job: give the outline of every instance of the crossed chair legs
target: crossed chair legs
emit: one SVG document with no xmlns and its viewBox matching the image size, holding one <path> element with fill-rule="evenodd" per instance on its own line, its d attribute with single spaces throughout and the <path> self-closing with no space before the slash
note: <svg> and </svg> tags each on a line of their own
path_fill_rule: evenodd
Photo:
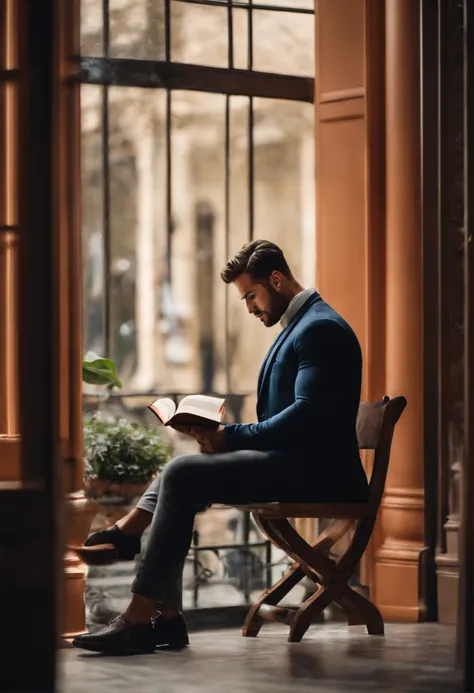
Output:
<svg viewBox="0 0 474 693">
<path fill-rule="evenodd" d="M 348 625 L 365 625 L 369 634 L 376 635 L 384 635 L 384 623 L 379 610 L 367 599 L 352 589 L 347 583 L 349 578 L 366 547 L 372 528 L 369 521 L 362 519 L 358 521 L 358 525 L 349 548 L 339 560 L 332 560 L 327 554 L 332 546 L 349 531 L 355 520 L 333 520 L 320 536 L 312 547 L 303 539 L 286 518 L 269 519 L 255 513 L 255 519 L 262 532 L 276 545 L 283 550 L 296 562 L 281 579 L 263 593 L 249 611 L 243 629 L 243 636 L 248 637 L 256 637 L 265 620 L 277 621 L 290 625 L 289 642 L 299 642 L 315 618 L 330 604 L 334 602 L 342 608 L 346 615 Z M 297 609 L 279 607 L 278 604 L 305 575 L 318 584 L 318 590 Z"/>
</svg>

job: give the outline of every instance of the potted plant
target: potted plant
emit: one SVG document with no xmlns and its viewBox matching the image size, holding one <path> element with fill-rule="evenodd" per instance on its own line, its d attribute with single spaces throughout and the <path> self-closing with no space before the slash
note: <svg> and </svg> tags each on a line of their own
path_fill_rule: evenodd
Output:
<svg viewBox="0 0 474 693">
<path fill-rule="evenodd" d="M 118 496 L 126 502 L 143 492 L 170 457 L 170 447 L 157 432 L 122 418 L 117 419 L 101 412 L 97 411 L 84 416 L 83 430 L 84 440 L 84 453 L 86 469 L 86 484 L 89 496 L 96 498 L 107 496 Z M 83 382 L 94 385 L 104 385 L 110 390 L 114 387 L 122 387 L 116 372 L 115 363 L 110 359 L 102 358 L 89 351 L 83 358 Z"/>
<path fill-rule="evenodd" d="M 86 467 L 86 479 L 89 495 L 95 498 L 101 498 L 105 496 L 118 496 L 128 501 L 142 493 L 168 460 L 170 455 L 170 447 L 157 432 L 123 418 L 115 419 L 99 411 L 84 417 L 84 452 Z"/>
</svg>

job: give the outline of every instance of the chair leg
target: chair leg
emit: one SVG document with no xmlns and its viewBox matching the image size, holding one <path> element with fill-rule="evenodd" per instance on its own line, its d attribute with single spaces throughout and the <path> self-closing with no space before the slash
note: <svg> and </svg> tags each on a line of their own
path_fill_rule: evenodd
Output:
<svg viewBox="0 0 474 693">
<path fill-rule="evenodd" d="M 263 604 L 276 606 L 293 588 L 293 587 L 299 583 L 305 574 L 299 565 L 294 565 L 280 580 L 271 587 L 265 590 L 250 609 L 247 615 L 242 631 L 243 637 L 256 637 L 261 629 L 264 620 L 259 614 L 259 609 Z"/>
<path fill-rule="evenodd" d="M 313 621 L 330 603 L 335 602 L 345 611 L 349 625 L 366 625 L 369 634 L 384 635 L 384 623 L 379 610 L 367 599 L 355 591 L 346 584 L 347 577 L 352 571 L 366 545 L 374 522 L 360 522 L 350 545 L 343 557 L 336 562 L 330 559 L 325 553 L 336 541 L 348 531 L 352 523 L 344 521 L 334 525 L 326 535 L 321 535 L 315 545 L 311 546 L 299 535 L 286 518 L 265 518 L 255 516 L 259 526 L 272 542 L 281 548 L 295 561 L 295 565 L 272 587 L 265 591 L 249 611 L 242 632 L 245 637 L 256 637 L 264 621 L 264 613 L 258 613 L 262 605 L 274 606 L 307 574 L 319 584 L 318 591 L 308 599 L 297 611 L 291 620 L 289 642 L 299 642 Z M 271 614 L 273 620 L 280 620 L 271 609 L 267 617 Z"/>
<path fill-rule="evenodd" d="M 251 608 L 248 613 L 246 619 L 242 628 L 242 637 L 257 637 L 258 634 L 263 624 L 263 620 L 259 614 L 259 610 L 262 603 L 256 602 Z"/>
<path fill-rule="evenodd" d="M 346 616 L 347 622 L 349 626 L 365 625 L 366 623 L 365 619 L 358 608 L 356 608 L 352 602 L 345 597 L 341 597 L 334 602 L 342 609 Z"/>
<path fill-rule="evenodd" d="M 291 625 L 288 640 L 290 642 L 300 642 L 306 632 L 311 624 L 315 619 L 327 606 L 333 602 L 338 595 L 334 586 L 328 586 L 320 585 L 318 591 L 313 595 L 298 609 Z"/>
<path fill-rule="evenodd" d="M 365 597 L 346 585 L 344 589 L 344 594 L 335 601 L 342 607 L 346 614 L 349 625 L 366 625 L 369 635 L 384 635 L 384 622 L 382 616 L 376 606 Z"/>
</svg>

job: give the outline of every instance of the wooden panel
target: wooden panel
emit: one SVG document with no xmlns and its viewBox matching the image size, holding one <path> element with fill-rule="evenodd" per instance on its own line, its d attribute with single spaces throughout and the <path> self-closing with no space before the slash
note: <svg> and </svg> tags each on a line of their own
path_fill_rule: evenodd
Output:
<svg viewBox="0 0 474 693">
<path fill-rule="evenodd" d="M 343 92 L 337 92 L 337 97 L 334 99 L 334 93 L 329 94 L 331 98 L 327 98 L 320 100 L 319 115 L 320 122 L 329 122 L 339 120 L 350 120 L 356 118 L 363 118 L 365 115 L 365 104 L 364 93 L 357 97 L 339 98 L 340 95 L 347 93 L 348 90 Z M 321 95 L 326 97 L 329 95 Z"/>
<path fill-rule="evenodd" d="M 331 92 L 363 86 L 365 82 L 364 73 L 364 34 L 365 0 L 316 0 L 316 16 L 318 40 L 317 45 L 317 74 L 318 88 L 321 93 Z"/>
<path fill-rule="evenodd" d="M 383 2 L 379 0 L 359 0 L 349 3 L 342 0 L 320 0 L 316 4 L 317 21 L 316 100 L 317 254 L 317 283 L 323 295 L 353 326 L 361 342 L 365 361 L 363 389 L 363 398 L 373 400 L 383 397 L 384 351 L 384 120 Z"/>
<path fill-rule="evenodd" d="M 321 92 L 319 95 L 319 104 L 334 102 L 343 101 L 348 101 L 352 99 L 364 98 L 366 94 L 364 87 L 357 87 L 350 89 L 344 89 L 336 91 L 330 92 Z"/>
<path fill-rule="evenodd" d="M 0 481 L 10 481 L 19 480 L 21 477 L 20 457 L 21 439 L 19 435 L 11 436 L 0 434 Z"/>
<path fill-rule="evenodd" d="M 439 157 L 439 177 L 431 184 L 434 190 L 424 190 L 434 208 L 433 199 L 438 201 L 439 218 L 429 227 L 430 211 L 425 222 L 425 301 L 427 305 L 425 312 L 426 348 L 431 352 L 425 355 L 425 370 L 431 368 L 426 374 L 426 389 L 434 382 L 437 387 L 436 397 L 431 399 L 429 389 L 425 393 L 425 417 L 434 415 L 432 407 L 436 406 L 436 428 L 427 428 L 425 439 L 425 451 L 437 453 L 437 459 L 426 459 L 428 490 L 433 496 L 430 469 L 437 468 L 439 482 L 438 486 L 437 511 L 436 563 L 437 567 L 438 615 L 440 622 L 456 623 L 459 565 L 458 549 L 460 484 L 462 461 L 465 457 L 464 442 L 464 377 L 465 373 L 464 332 L 465 309 L 464 296 L 464 227 L 465 223 L 464 108 L 464 9 L 462 3 L 449 2 L 441 4 L 439 10 L 438 53 L 439 67 L 436 71 L 440 93 L 439 110 L 431 109 L 431 123 L 424 126 L 427 137 L 433 121 L 437 127 L 424 151 L 425 163 L 433 165 L 433 156 Z M 424 185 L 430 185 L 429 174 Z M 427 85 L 427 98 L 432 98 Z M 437 356 L 437 364 L 433 363 L 433 356 Z M 426 296 L 428 291 L 435 295 Z"/>
<path fill-rule="evenodd" d="M 365 284 L 366 268 L 365 245 L 365 151 L 366 143 L 364 118 L 341 120 L 320 123 L 318 142 L 319 147 L 318 196 L 318 285 L 324 297 L 349 320 L 361 340 L 364 349 L 366 345 L 366 299 Z"/>
<path fill-rule="evenodd" d="M 21 467 L 16 482 L 0 483 L 0 565 L 0 593 L 4 596 L 2 615 L 2 668 L 0 678 L 0 691 L 54 691 L 56 681 L 56 660 L 59 548 L 59 498 L 56 493 L 57 433 L 57 402 L 54 396 L 54 386 L 57 380 L 57 363 L 54 357 L 54 289 L 53 285 L 54 229 L 51 216 L 52 184 L 51 156 L 54 127 L 51 116 L 53 97 L 53 54 L 56 0 L 26 1 L 7 0 L 0 3 L 0 26 L 15 7 L 21 10 L 10 27 L 10 34 L 19 40 L 19 117 L 18 121 L 19 157 L 17 200 L 19 204 L 19 250 L 18 261 L 19 301 L 15 308 L 18 326 L 10 319 L 7 329 L 16 328 L 21 356 L 20 383 L 20 428 L 22 436 L 20 460 L 11 435 L 2 444 L 3 452 L 8 445 L 14 461 Z M 19 624 L 27 624 L 29 641 L 35 645 L 25 654 L 25 629 Z"/>
<path fill-rule="evenodd" d="M 370 367 L 367 371 L 367 382 L 368 400 L 379 400 L 385 393 L 385 265 L 386 242 L 385 238 L 386 206 L 385 108 L 385 56 L 384 13 L 385 3 L 381 0 L 369 0 L 367 4 L 365 29 L 366 35 L 366 105 L 366 119 L 367 141 L 366 161 L 367 207 L 366 229 L 367 271 L 366 282 L 367 298 L 367 344 L 365 358 Z"/>
<path fill-rule="evenodd" d="M 438 206 L 438 170 L 439 162 L 438 117 L 439 92 L 438 63 L 438 39 L 439 29 L 437 5 L 430 0 L 424 0 L 422 7 L 422 66 L 423 72 L 422 95 L 422 139 L 423 255 L 423 294 L 424 316 L 423 326 L 424 402 L 423 409 L 424 427 L 425 543 L 426 548 L 422 557 L 423 569 L 421 589 L 424 594 L 426 609 L 425 618 L 430 621 L 438 621 L 435 558 L 438 519 L 438 403 L 439 387 L 438 378 L 439 344 L 438 336 L 439 324 L 439 293 L 440 289 L 438 267 Z"/>
<path fill-rule="evenodd" d="M 380 399 L 384 394 L 385 350 L 385 212 L 384 139 L 385 127 L 384 0 L 316 0 L 316 159 L 317 213 L 317 284 L 323 295 L 353 326 L 361 342 L 364 360 L 362 398 L 368 400 Z M 369 545 L 361 567 L 361 577 L 365 583 L 371 582 L 373 545 Z M 370 460 L 364 456 L 365 469 L 370 473 Z M 373 535 L 376 544 L 379 531 L 377 526 Z"/>
<path fill-rule="evenodd" d="M 0 84 L 0 481 L 20 479 L 19 398 L 18 375 L 18 258 L 19 248 L 18 203 L 18 100 L 19 96 L 18 49 L 18 39 L 15 27 L 17 23 L 18 4 L 11 1 L 3 2 L 0 11 L 0 69 L 3 73 L 3 80 Z"/>
<path fill-rule="evenodd" d="M 466 305 L 466 326 L 465 356 L 466 362 L 464 386 L 465 390 L 465 450 L 461 507 L 462 531 L 460 594 L 458 617 L 458 661 L 462 668 L 464 681 L 463 691 L 474 691 L 474 659 L 472 655 L 474 644 L 474 514 L 472 507 L 474 492 L 474 408 L 473 403 L 474 381 L 474 248 L 471 240 L 474 233 L 474 213 L 471 205 L 468 205 L 467 223 L 464 231 L 465 253 Z M 467 22 L 466 33 L 467 92 L 466 115 L 467 135 L 466 152 L 466 196 L 469 201 L 474 200 L 474 124 L 472 115 L 474 111 L 474 9 L 472 2 L 464 1 L 464 17 Z"/>
</svg>

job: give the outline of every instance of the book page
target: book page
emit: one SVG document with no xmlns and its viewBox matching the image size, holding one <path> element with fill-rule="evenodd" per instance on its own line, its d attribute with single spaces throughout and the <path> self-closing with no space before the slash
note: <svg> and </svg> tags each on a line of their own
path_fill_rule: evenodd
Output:
<svg viewBox="0 0 474 693">
<path fill-rule="evenodd" d="M 217 429 L 221 422 L 221 414 L 212 415 L 208 413 L 204 416 L 199 415 L 198 412 L 186 412 L 176 413 L 168 424 L 174 427 L 209 428 Z"/>
<path fill-rule="evenodd" d="M 175 402 L 169 398 L 162 398 L 155 401 L 149 405 L 149 409 L 155 413 L 162 422 L 165 425 L 173 416 L 176 410 Z"/>
<path fill-rule="evenodd" d="M 175 414 L 189 413 L 203 418 L 207 418 L 216 421 L 221 421 L 223 415 L 225 399 L 202 395 L 191 395 L 185 397 L 180 403 Z"/>
</svg>

